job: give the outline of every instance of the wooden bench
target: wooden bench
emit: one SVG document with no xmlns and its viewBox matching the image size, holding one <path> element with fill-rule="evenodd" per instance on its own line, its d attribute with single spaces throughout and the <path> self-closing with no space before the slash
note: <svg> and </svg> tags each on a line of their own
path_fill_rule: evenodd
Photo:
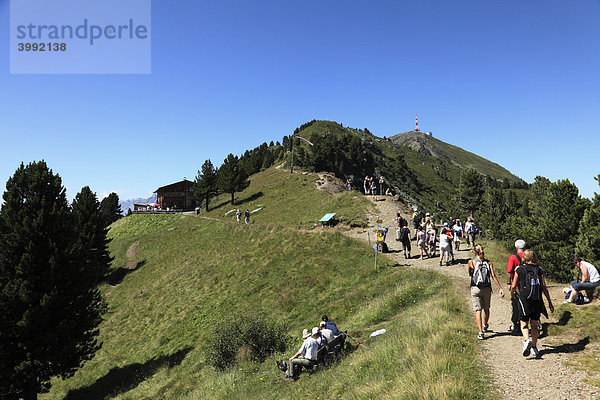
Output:
<svg viewBox="0 0 600 400">
<path fill-rule="evenodd" d="M 310 372 L 316 371 L 319 365 L 325 366 L 329 365 L 338 358 L 343 351 L 344 346 L 346 338 L 346 333 L 342 333 L 337 336 L 329 343 L 325 346 L 321 347 L 317 352 L 317 361 L 309 371 Z"/>
</svg>

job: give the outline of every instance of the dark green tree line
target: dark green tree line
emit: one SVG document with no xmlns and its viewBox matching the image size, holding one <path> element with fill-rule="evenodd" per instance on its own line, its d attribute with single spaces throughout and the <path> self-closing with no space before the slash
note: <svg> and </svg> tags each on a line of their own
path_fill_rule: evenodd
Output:
<svg viewBox="0 0 600 400">
<path fill-rule="evenodd" d="M 88 260 L 92 253 L 80 251 L 86 246 L 91 252 L 91 245 L 78 237 L 78 233 L 98 231 L 84 222 L 98 219 L 85 217 L 88 204 L 95 208 L 92 196 L 82 194 L 76 204 L 77 212 L 71 213 L 60 177 L 53 173 L 42 160 L 21 166 L 8 181 L 3 196 L 4 202 L 0 214 L 0 323 L 0 397 L 35 399 L 38 393 L 48 392 L 50 385 L 50 378 L 54 376 L 69 377 L 100 348 L 97 338 L 103 308 L 100 294 L 96 286 L 99 273 L 104 267 L 99 260 Z"/>
<path fill-rule="evenodd" d="M 217 177 L 217 172 L 210 159 L 205 161 L 195 180 L 193 188 L 194 194 L 196 198 L 200 203 L 204 200 L 206 210 L 208 213 L 210 199 L 218 194 Z"/>
<path fill-rule="evenodd" d="M 245 170 L 242 167 L 237 156 L 229 154 L 220 167 L 217 174 L 217 178 L 218 186 L 221 192 L 231 194 L 231 204 L 234 205 L 234 194 L 243 190 L 249 186 L 250 182 Z"/>
</svg>

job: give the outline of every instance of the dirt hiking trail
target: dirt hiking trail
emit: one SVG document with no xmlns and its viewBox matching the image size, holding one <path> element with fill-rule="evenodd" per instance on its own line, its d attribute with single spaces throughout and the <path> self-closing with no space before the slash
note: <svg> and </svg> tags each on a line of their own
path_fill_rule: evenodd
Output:
<svg viewBox="0 0 600 400">
<path fill-rule="evenodd" d="M 501 300 L 494 282 L 491 304 L 489 326 L 490 332 L 486 332 L 486 339 L 479 342 L 484 360 L 492 372 L 495 379 L 495 384 L 501 396 L 505 399 L 542 399 L 595 400 L 600 399 L 600 389 L 582 381 L 586 374 L 571 367 L 567 367 L 565 363 L 584 353 L 600 351 L 600 346 L 572 336 L 550 337 L 544 335 L 537 341 L 541 357 L 538 359 L 522 356 L 522 336 L 512 336 L 508 331 L 511 313 L 510 296 L 506 282 L 500 279 L 505 296 Z M 460 251 L 454 251 L 457 264 L 449 266 L 439 266 L 439 252 L 435 258 L 420 260 L 416 242 L 412 242 L 411 259 L 404 259 L 401 243 L 395 240 L 396 213 L 398 212 L 410 222 L 406 207 L 388 197 L 383 202 L 379 196 L 380 201 L 375 202 L 378 216 L 383 220 L 382 226 L 389 228 L 386 242 L 391 252 L 389 256 L 400 265 L 415 268 L 434 270 L 451 277 L 453 282 L 465 295 L 465 302 L 471 307 L 467 261 L 473 257 L 469 247 L 463 242 Z M 346 234 L 367 241 L 367 232 L 373 241 L 373 229 L 377 215 L 368 215 L 369 228 L 363 229 L 353 229 Z M 561 287 L 551 287 L 550 292 L 555 307 L 561 304 L 564 299 Z M 541 322 L 545 324 L 557 322 L 554 315 L 549 314 L 549 320 L 542 317 Z M 506 269 L 506 262 L 494 266 L 495 271 Z M 476 322 L 473 316 L 473 327 Z"/>
</svg>

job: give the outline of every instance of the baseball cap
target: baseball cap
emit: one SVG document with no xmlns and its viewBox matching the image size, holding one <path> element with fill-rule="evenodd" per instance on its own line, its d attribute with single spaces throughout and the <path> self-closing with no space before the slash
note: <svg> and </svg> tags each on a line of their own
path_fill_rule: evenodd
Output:
<svg viewBox="0 0 600 400">
<path fill-rule="evenodd" d="M 519 240 L 515 241 L 515 248 L 520 249 L 524 249 L 526 245 L 526 243 L 524 240 L 520 239 L 517 239 Z"/>
</svg>

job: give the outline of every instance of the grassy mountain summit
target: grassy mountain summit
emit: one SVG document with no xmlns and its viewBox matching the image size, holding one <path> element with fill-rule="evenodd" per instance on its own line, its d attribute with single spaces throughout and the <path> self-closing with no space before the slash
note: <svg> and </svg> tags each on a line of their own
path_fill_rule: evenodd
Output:
<svg viewBox="0 0 600 400">
<path fill-rule="evenodd" d="M 483 174 L 494 178 L 500 180 L 506 179 L 514 182 L 521 181 L 520 179 L 501 166 L 482 157 L 456 146 L 444 142 L 434 137 L 419 132 L 411 131 L 392 136 L 390 139 L 394 145 L 407 147 L 421 154 L 434 157 L 457 166 L 464 169 L 472 168 Z"/>
</svg>

